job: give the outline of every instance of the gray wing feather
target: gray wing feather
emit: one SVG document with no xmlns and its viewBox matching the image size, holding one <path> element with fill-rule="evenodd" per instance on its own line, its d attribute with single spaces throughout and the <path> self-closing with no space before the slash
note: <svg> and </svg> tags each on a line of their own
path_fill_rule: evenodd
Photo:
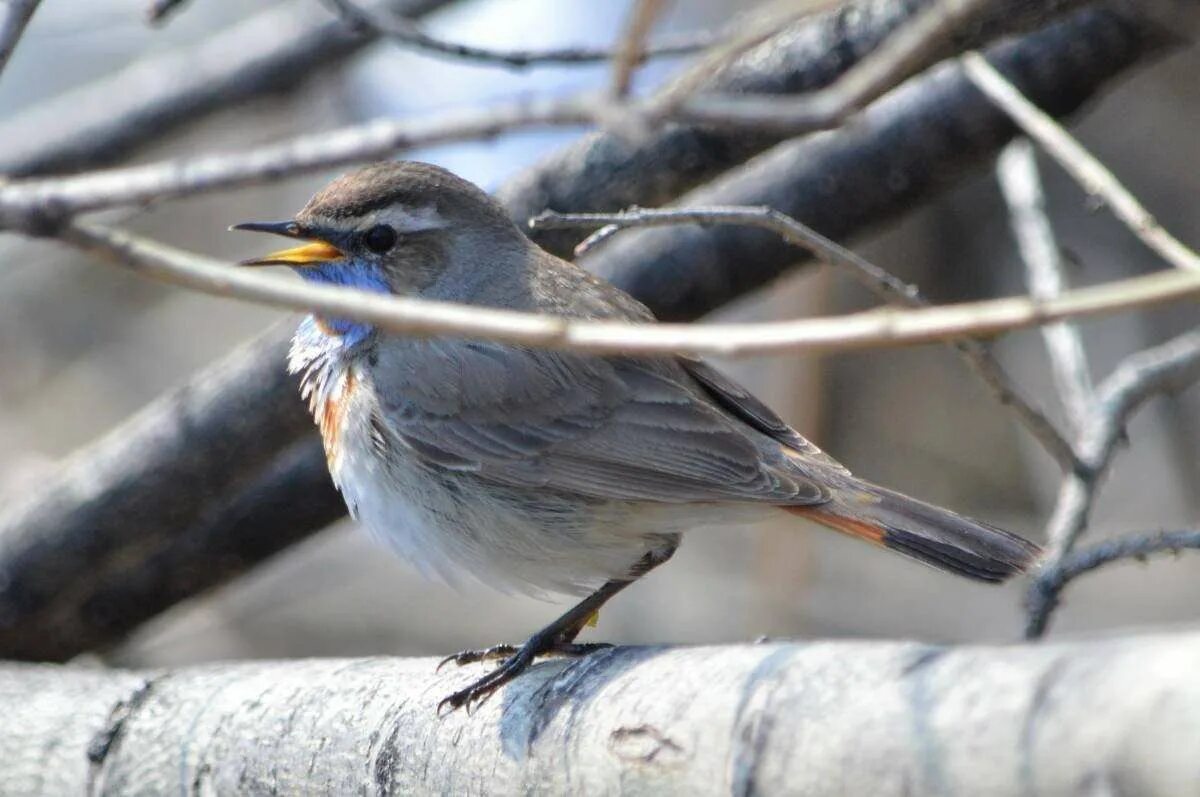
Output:
<svg viewBox="0 0 1200 797">
<path fill-rule="evenodd" d="M 672 502 L 734 500 L 797 504 L 817 503 L 828 499 L 825 491 L 802 472 L 782 450 L 777 440 L 746 423 L 739 413 L 720 405 L 675 360 L 601 357 L 528 349 L 498 344 L 448 340 L 406 340 L 379 349 L 370 373 L 380 400 L 380 426 L 412 454 L 437 467 L 470 472 L 501 484 L 555 489 L 602 498 Z"/>
</svg>

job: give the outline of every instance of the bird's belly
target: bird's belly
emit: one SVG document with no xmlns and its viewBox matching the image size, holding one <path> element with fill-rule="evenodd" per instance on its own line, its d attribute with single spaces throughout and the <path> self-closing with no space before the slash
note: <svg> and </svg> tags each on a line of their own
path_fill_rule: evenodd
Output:
<svg viewBox="0 0 1200 797">
<path fill-rule="evenodd" d="M 513 488 L 491 483 L 474 475 L 429 467 L 401 452 L 385 460 L 368 444 L 344 434 L 338 458 L 330 459 L 334 477 L 353 515 L 372 537 L 388 546 L 423 571 L 451 583 L 461 582 L 464 573 L 505 591 L 583 593 L 607 579 L 623 576 L 648 550 L 662 546 L 667 538 L 634 503 L 598 500 L 548 491 Z"/>
</svg>

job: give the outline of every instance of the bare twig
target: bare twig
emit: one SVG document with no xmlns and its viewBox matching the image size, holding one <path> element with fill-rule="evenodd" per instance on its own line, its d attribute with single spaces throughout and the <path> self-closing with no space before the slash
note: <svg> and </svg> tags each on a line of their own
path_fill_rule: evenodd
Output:
<svg viewBox="0 0 1200 797">
<path fill-rule="evenodd" d="M 445 40 L 431 35 L 416 21 L 396 14 L 365 9 L 351 0 L 324 0 L 346 23 L 359 30 L 370 31 L 400 44 L 426 52 L 481 62 L 498 64 L 515 68 L 523 68 L 540 64 L 580 64 L 602 62 L 614 56 L 610 49 L 578 46 L 539 50 L 514 49 L 502 50 L 474 46 Z M 722 36 L 720 32 L 699 31 L 667 37 L 648 44 L 639 55 L 639 61 L 649 58 L 685 55 L 700 51 L 719 41 Z"/>
<path fill-rule="evenodd" d="M 62 240 L 143 275 L 213 294 L 366 322 L 397 332 L 416 335 L 453 335 L 543 347 L 603 353 L 626 352 L 648 354 L 682 353 L 738 356 L 784 350 L 825 351 L 935 341 L 973 335 L 987 335 L 1078 316 L 1117 312 L 1200 294 L 1200 274 L 1172 270 L 1079 289 L 1045 302 L 1019 297 L 918 309 L 883 308 L 844 316 L 768 323 L 728 324 L 638 324 L 572 321 L 564 318 L 393 296 L 334 286 L 294 282 L 278 275 L 238 268 L 119 231 L 72 222 L 56 231 Z"/>
<path fill-rule="evenodd" d="M 1195 529 L 1124 536 L 1073 551 L 1052 564 L 1045 566 L 1034 579 L 1027 593 L 1026 604 L 1031 624 L 1026 636 L 1033 637 L 1040 636 L 1048 619 L 1059 605 L 1061 592 L 1073 579 L 1113 562 L 1125 559 L 1143 560 L 1151 554 L 1162 553 L 1178 554 L 1185 549 L 1200 549 L 1200 532 Z"/>
<path fill-rule="evenodd" d="M 1094 157 L 1053 119 L 1032 103 L 979 53 L 967 53 L 962 59 L 966 74 L 985 95 L 1006 113 L 1077 181 L 1089 195 L 1101 201 L 1147 246 L 1177 268 L 1200 270 L 1200 256 L 1171 235 L 1157 221 L 1099 160 Z"/>
<path fill-rule="evenodd" d="M 1010 221 L 1026 270 L 1030 293 L 1034 298 L 1046 299 L 1060 295 L 1065 288 L 1060 252 L 1051 227 L 1045 215 L 1044 204 L 1034 151 L 1027 139 L 1013 141 L 1001 154 L 997 163 L 997 177 L 1009 209 Z M 1080 432 L 1094 400 L 1094 391 L 1083 344 L 1077 329 L 1070 324 L 1050 324 L 1041 328 L 1056 383 L 1073 435 Z"/>
<path fill-rule="evenodd" d="M 612 74 L 609 91 L 610 98 L 619 101 L 624 99 L 629 93 L 634 72 L 639 63 L 644 59 L 646 50 L 645 41 L 656 20 L 661 14 L 666 0 L 634 0 L 634 4 L 623 32 L 614 50 L 612 60 Z"/>
<path fill-rule="evenodd" d="M 266 93 L 284 91 L 342 61 L 372 40 L 370 35 L 356 34 L 305 0 L 296 0 L 272 6 L 209 36 L 195 45 L 177 47 L 139 59 L 112 74 L 71 89 L 0 122 L 0 172 L 12 177 L 87 168 L 122 157 L 138 145 L 164 137 L 184 123 Z M 448 0 L 386 0 L 386 7 L 409 14 L 420 14 L 445 4 Z"/>
<path fill-rule="evenodd" d="M 786 215 L 766 207 L 718 208 L 648 209 L 634 208 L 621 213 L 608 215 L 608 222 L 579 246 L 577 251 L 586 251 L 599 241 L 612 235 L 625 226 L 651 226 L 687 223 L 714 224 L 737 224 L 768 229 L 792 244 L 807 250 L 819 259 L 841 268 L 884 301 L 899 306 L 914 308 L 930 307 L 915 285 L 906 283 L 862 257 Z M 977 341 L 962 339 L 949 341 L 985 383 L 1000 403 L 1011 408 L 1048 453 L 1066 469 L 1073 469 L 1077 463 L 1072 448 L 1043 413 L 1017 392 L 1000 365 L 986 348 Z M 595 226 L 605 214 L 568 214 L 546 213 L 530 221 L 532 227 L 557 227 L 578 221 L 585 226 Z"/>
<path fill-rule="evenodd" d="M 34 13 L 40 4 L 40 0 L 7 0 L 7 10 L 0 25 L 0 73 L 2 73 Z"/>
<path fill-rule="evenodd" d="M 1138 408 L 1153 396 L 1182 389 L 1200 378 L 1200 330 L 1193 330 L 1159 345 L 1128 356 L 1099 387 L 1096 401 L 1077 444 L 1083 467 L 1067 474 L 1060 487 L 1055 507 L 1047 526 L 1048 550 L 1045 567 L 1052 570 L 1065 560 L 1085 528 L 1101 481 L 1111 463 L 1127 422 Z M 1050 602 L 1032 599 L 1026 633 L 1030 638 L 1041 636 L 1046 629 L 1053 606 Z"/>
<path fill-rule="evenodd" d="M 146 18 L 149 23 L 153 25 L 161 25 L 166 23 L 170 17 L 180 10 L 189 0 L 151 0 L 146 10 Z"/>
<path fill-rule="evenodd" d="M 673 118 L 699 124 L 719 126 L 751 126 L 757 129 L 781 131 L 791 135 L 835 127 L 855 113 L 920 70 L 964 24 L 978 16 L 991 4 L 992 0 L 937 0 L 924 9 L 907 25 L 901 28 L 832 84 L 822 89 L 800 97 L 706 94 L 692 97 L 676 106 L 668 106 Z"/>
<path fill-rule="evenodd" d="M 0 228 L 51 226 L 72 215 L 109 207 L 140 203 L 249 184 L 389 155 L 405 148 L 459 140 L 490 137 L 519 127 L 585 124 L 592 118 L 593 103 L 583 98 L 553 99 L 541 98 L 414 120 L 383 120 L 302 137 L 257 149 L 95 172 L 73 177 L 14 182 L 0 186 Z"/>
</svg>

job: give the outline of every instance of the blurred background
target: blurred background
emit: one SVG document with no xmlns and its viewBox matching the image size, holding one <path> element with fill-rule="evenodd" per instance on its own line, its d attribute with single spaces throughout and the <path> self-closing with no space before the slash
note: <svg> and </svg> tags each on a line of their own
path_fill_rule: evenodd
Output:
<svg viewBox="0 0 1200 797">
<path fill-rule="evenodd" d="M 0 498 L 36 489 L 41 475 L 154 398 L 279 318 L 276 312 L 160 286 L 81 258 L 55 245 L 2 236 L 0 248 Z M 812 526 L 707 530 L 690 535 L 674 561 L 608 605 L 590 638 L 619 642 L 744 641 L 764 635 L 910 637 L 936 641 L 1006 641 L 1020 636 L 1021 584 L 998 588 L 965 583 Z M 925 347 L 820 357 L 787 355 L 723 364 L 813 440 L 865 477 L 1039 539 L 1058 485 L 1058 469 L 947 348 Z M 466 583 L 457 589 L 424 580 L 403 561 L 379 554 L 347 521 L 274 558 L 248 576 L 158 617 L 105 657 L 115 664 L 149 666 L 232 658 L 383 654 L 430 655 L 525 637 L 563 607 Z M 260 100 L 214 116 L 136 155 L 138 160 L 244 147 L 371 118 L 605 85 L 608 65 L 516 71 L 433 58 L 380 42 L 289 96 Z M 1200 54 L 1193 47 L 1132 75 L 1080 118 L 1075 131 L 1184 243 L 1200 242 L 1199 194 Z M 161 30 L 143 24 L 144 0 L 94 0 L 88 4 L 45 2 L 0 83 L 0 118 L 152 53 L 195 42 L 246 15 L 246 4 L 232 0 L 195 1 Z M 859 246 L 858 251 L 944 302 L 1022 292 L 1023 275 L 994 178 L 984 173 Z M 1200 390 L 1157 400 L 1137 417 L 1095 513 L 1090 537 L 1197 525 L 1200 513 Z M 1115 567 L 1072 585 L 1055 623 L 1055 634 L 1195 621 L 1200 611 L 1200 556 Z M 522 47 L 610 43 L 621 27 L 627 3 L 582 0 L 465 0 L 427 18 L 430 31 L 475 44 Z M 231 222 L 288 217 L 333 174 L 317 174 L 270 186 L 215 194 L 111 215 L 126 226 L 180 246 L 228 259 L 249 256 L 261 242 L 224 231 Z M 1089 207 L 1079 189 L 1050 164 L 1042 162 L 1051 219 L 1080 281 L 1094 282 L 1162 267 L 1123 227 Z M 720 319 L 769 319 L 843 312 L 872 304 L 860 289 L 828 271 L 809 269 L 721 312 Z M 490 189 L 580 133 L 561 129 L 415 152 Z M 1086 323 L 1082 331 L 1097 379 L 1122 356 L 1196 323 L 1195 304 Z M 1000 358 L 1028 394 L 1061 422 L 1039 334 L 1023 331 L 997 343 Z M 747 4 L 733 0 L 678 0 L 658 25 L 662 32 L 719 26 Z M 664 59 L 639 71 L 637 90 L 650 90 L 680 64 Z"/>
</svg>

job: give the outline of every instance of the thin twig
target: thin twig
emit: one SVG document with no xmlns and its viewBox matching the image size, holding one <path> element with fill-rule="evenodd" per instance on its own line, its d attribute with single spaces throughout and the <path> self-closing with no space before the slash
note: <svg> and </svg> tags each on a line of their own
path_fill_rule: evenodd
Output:
<svg viewBox="0 0 1200 797">
<path fill-rule="evenodd" d="M 285 91 L 343 61 L 372 41 L 373 36 L 356 34 L 321 9 L 310 6 L 311 0 L 283 1 L 211 33 L 194 44 L 181 45 L 148 54 L 115 71 L 61 93 L 0 120 L 0 172 L 14 178 L 35 174 L 75 172 L 117 159 L 147 142 L 160 140 L 186 123 L 268 93 Z M 411 14 L 421 14 L 446 4 L 449 0 L 383 0 L 382 5 Z"/>
<path fill-rule="evenodd" d="M 661 14 L 665 4 L 664 0 L 634 0 L 634 6 L 612 55 L 612 72 L 609 93 L 610 100 L 621 101 L 629 94 L 635 69 L 644 59 L 646 50 L 645 41 L 656 20 Z"/>
<path fill-rule="evenodd" d="M 790 23 L 817 13 L 837 4 L 838 0 L 776 0 L 767 3 L 742 17 L 727 36 L 722 37 L 704 52 L 702 56 L 683 73 L 658 92 L 640 111 L 643 120 L 651 121 L 673 118 L 681 105 L 698 91 L 713 81 L 714 75 L 719 74 L 745 53 L 778 33 Z"/>
<path fill-rule="evenodd" d="M 832 84 L 820 90 L 798 97 L 752 95 L 704 94 L 683 99 L 676 90 L 671 103 L 660 103 L 660 107 L 676 120 L 715 126 L 752 126 L 757 129 L 786 132 L 790 135 L 837 127 L 854 114 L 920 70 L 964 25 L 987 9 L 993 0 L 938 0 L 924 9 L 908 24 L 901 28 Z"/>
<path fill-rule="evenodd" d="M 1140 406 L 1155 395 L 1181 390 L 1200 378 L 1200 330 L 1194 330 L 1127 357 L 1098 388 L 1096 401 L 1081 435 L 1077 446 L 1083 467 L 1066 474 L 1060 487 L 1055 507 L 1047 526 L 1048 550 L 1045 567 L 1052 570 L 1065 560 L 1084 531 L 1101 482 L 1111 463 L 1128 421 Z M 1035 601 L 1033 605 L 1045 614 L 1029 613 L 1026 635 L 1032 638 L 1042 636 L 1047 626 L 1052 605 Z"/>
<path fill-rule="evenodd" d="M 592 119 L 595 103 L 585 98 L 533 99 L 425 118 L 377 121 L 302 137 L 256 149 L 88 173 L 73 177 L 18 181 L 0 186 L 0 228 L 29 228 L 38 224 L 50 226 L 72 215 L 122 205 L 137 204 L 259 182 L 391 155 L 405 148 L 468 139 L 486 138 L 521 127 L 586 124 Z"/>
<path fill-rule="evenodd" d="M 1143 560 L 1151 554 L 1164 553 L 1178 554 L 1185 549 L 1200 549 L 1200 532 L 1195 529 L 1124 536 L 1071 552 L 1053 565 L 1044 567 L 1030 585 L 1026 598 L 1026 608 L 1031 621 L 1026 635 L 1031 638 L 1040 636 L 1048 619 L 1059 605 L 1061 592 L 1075 578 L 1116 561 L 1127 559 Z"/>
<path fill-rule="evenodd" d="M 7 11 L 0 26 L 0 73 L 2 73 L 33 15 L 40 4 L 40 0 L 7 0 Z"/>
<path fill-rule="evenodd" d="M 359 30 L 371 31 L 399 44 L 426 52 L 470 60 L 519 68 L 542 64 L 581 64 L 603 62 L 613 57 L 613 52 L 607 48 L 577 46 L 540 50 L 502 50 L 480 47 L 444 40 L 427 33 L 419 23 L 403 16 L 365 9 L 350 0 L 324 0 L 347 23 Z M 649 44 L 642 50 L 639 60 L 660 57 L 686 55 L 706 49 L 721 39 L 722 32 L 699 31 L 665 37 Z"/>
<path fill-rule="evenodd" d="M 57 238 L 142 275 L 216 295 L 365 322 L 391 331 L 415 335 L 447 335 L 596 353 L 679 354 L 738 356 L 786 350 L 827 351 L 936 341 L 972 335 L 987 335 L 1083 315 L 1118 312 L 1200 294 L 1200 275 L 1176 269 L 1071 291 L 1047 302 L 1018 297 L 917 309 L 882 308 L 843 316 L 764 323 L 730 324 L 668 324 L 585 321 L 373 293 L 351 288 L 295 282 L 280 275 L 239 268 L 120 231 L 76 222 L 63 225 L 56 232 Z"/>
<path fill-rule="evenodd" d="M 189 0 L 151 0 L 146 10 L 146 18 L 149 23 L 153 25 L 161 25 L 166 23 L 170 17 L 180 10 Z"/>
<path fill-rule="evenodd" d="M 1108 169 L 1055 121 L 1032 103 L 979 53 L 973 52 L 963 56 L 962 61 L 967 75 L 986 96 L 1010 117 L 1075 179 L 1089 195 L 1101 201 L 1147 246 L 1177 268 L 1200 270 L 1200 256 L 1171 235 Z"/>
<path fill-rule="evenodd" d="M 807 250 L 819 259 L 841 268 L 887 303 L 910 308 L 930 307 L 930 303 L 922 297 L 916 286 L 906 283 L 852 251 L 823 236 L 789 216 L 767 207 L 723 207 L 719 208 L 651 209 L 634 208 L 619 214 L 608 214 L 609 222 L 579 245 L 576 251 L 585 251 L 624 227 L 637 226 L 673 225 L 682 223 L 737 224 L 770 230 L 791 244 Z M 1053 458 L 1068 471 L 1078 465 L 1073 449 L 1042 412 L 1015 390 L 1009 378 L 987 348 L 976 340 L 958 339 L 949 342 L 980 377 L 1001 404 L 1011 408 L 1020 420 Z M 578 220 L 589 227 L 599 222 L 603 214 L 565 214 L 545 213 L 530 222 L 533 227 L 559 227 Z"/>
<path fill-rule="evenodd" d="M 1026 268 L 1030 296 L 1045 299 L 1060 295 L 1065 288 L 1061 254 L 1046 214 L 1034 149 L 1027 139 L 1018 139 L 1003 150 L 997 162 L 996 174 L 1008 208 L 1013 233 Z M 1094 390 L 1082 341 L 1076 326 L 1067 324 L 1050 324 L 1042 327 L 1041 332 L 1049 357 L 1058 392 L 1073 434 L 1080 434 L 1094 400 Z"/>
</svg>

